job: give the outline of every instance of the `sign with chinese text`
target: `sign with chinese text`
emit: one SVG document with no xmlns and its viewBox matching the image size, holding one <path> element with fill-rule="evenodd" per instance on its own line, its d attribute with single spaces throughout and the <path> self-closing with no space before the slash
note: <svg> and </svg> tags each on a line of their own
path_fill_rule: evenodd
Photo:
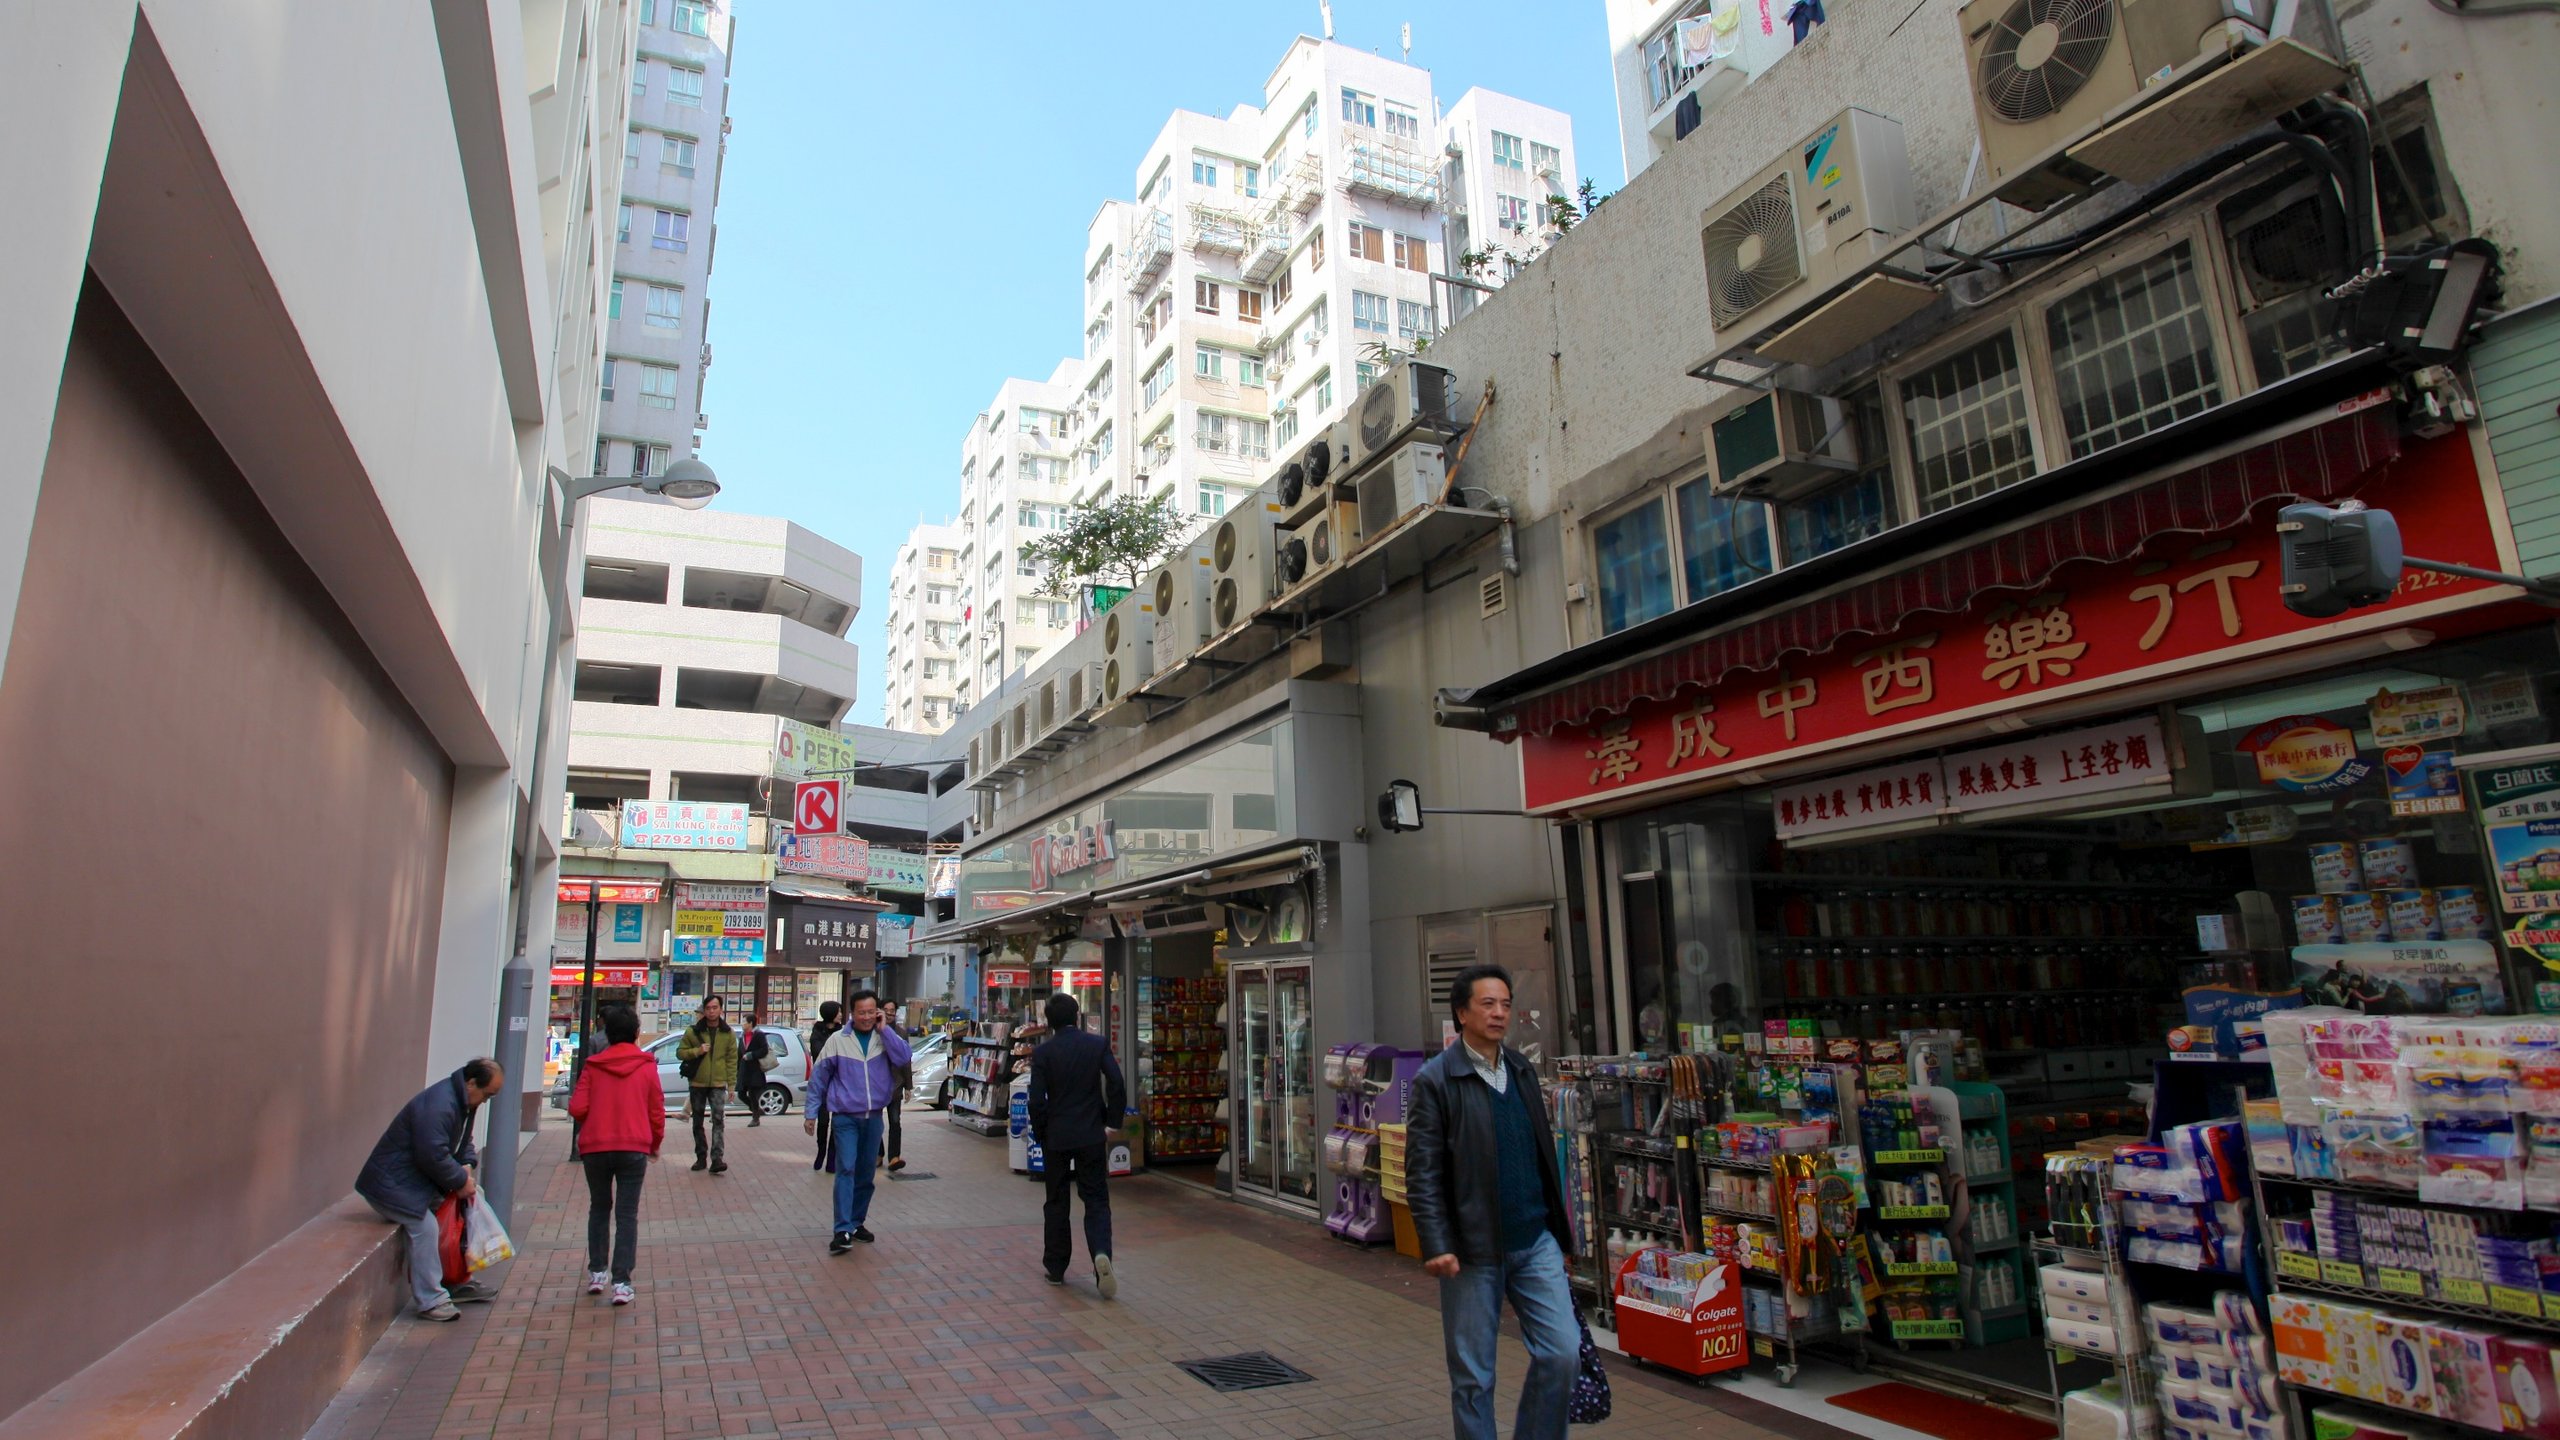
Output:
<svg viewBox="0 0 2560 1440">
<path fill-rule="evenodd" d="M 760 937 L 742 937 L 722 936 L 699 937 L 677 936 L 674 941 L 674 963 L 702 965 L 761 965 L 765 963 L 765 941 Z"/>
<path fill-rule="evenodd" d="M 1106 819 L 1098 823 L 1071 829 L 1061 833 L 1036 835 L 1028 841 L 1031 890 L 1049 891 L 1055 878 L 1110 863 L 1118 858 L 1114 823 Z"/>
<path fill-rule="evenodd" d="M 897 913 L 883 913 L 876 917 L 878 952 L 883 958 L 901 958 L 912 954 L 916 916 Z"/>
<path fill-rule="evenodd" d="M 1743 775 L 1898 736 L 1917 736 L 1990 717 L 2415 623 L 2512 595 L 2493 583 L 2410 569 L 2390 601 L 2325 621 L 2297 616 L 2282 603 L 2278 541 L 2269 521 L 2221 536 L 2160 538 L 2139 558 L 2067 565 L 2036 595 L 1986 595 L 1962 613 L 1918 615 L 1891 634 L 1847 640 L 1818 655 L 1798 655 L 1777 669 L 1735 672 L 1716 685 L 1642 703 L 1605 721 L 1519 738 L 1524 806 L 1542 814 Z M 2410 552 L 2512 571 L 2512 550 L 2463 436 L 2413 444 L 2363 488 L 2360 499 L 2398 514 Z"/>
<path fill-rule="evenodd" d="M 680 936 L 762 936 L 766 929 L 766 887 L 756 884 L 677 882 L 675 900 L 675 933 Z"/>
<path fill-rule="evenodd" d="M 1098 988 L 1103 982 L 1103 971 L 1099 969 L 1063 969 L 1053 972 L 1053 985 L 1057 988 Z"/>
<path fill-rule="evenodd" d="M 649 849 L 677 849 L 743 852 L 748 849 L 749 817 L 746 804 L 681 801 L 625 801 L 621 807 L 619 844 L 624 848 Z"/>
<path fill-rule="evenodd" d="M 874 889 L 922 895 L 928 884 L 928 865 L 925 856 L 886 846 L 873 846 L 869 849 L 867 883 Z"/>
<path fill-rule="evenodd" d="M 2539 718 L 2541 713 L 2534 678 L 2529 675 L 2508 673 L 2488 675 L 2469 683 L 2469 696 L 2473 712 L 2483 725 L 2494 726 Z"/>
<path fill-rule="evenodd" d="M 850 777 L 856 766 L 853 737 L 785 718 L 779 721 L 770 771 L 776 778 Z"/>
<path fill-rule="evenodd" d="M 675 910 L 673 931 L 677 937 L 718 936 L 725 933 L 721 912 L 714 910 L 679 909 Z"/>
<path fill-rule="evenodd" d="M 661 882 L 655 879 L 621 880 L 598 877 L 564 877 L 558 883 L 559 903 L 583 905 L 592 898 L 600 903 L 626 903 L 646 905 L 659 899 Z"/>
<path fill-rule="evenodd" d="M 2448 940 L 2419 943 L 2374 942 L 2296 946 L 2292 951 L 2293 969 L 2306 1005 L 2333 1005 L 2379 1013 L 2495 1014 L 2506 1010 L 2504 986 L 2496 947 L 2486 940 Z"/>
<path fill-rule="evenodd" d="M 2472 771 L 2470 776 L 2476 806 L 2495 870 L 2503 910 L 2518 915 L 2560 911 L 2560 760 Z"/>
<path fill-rule="evenodd" d="M 2400 745 L 2384 751 L 2384 772 L 2393 815 L 2406 817 L 2460 812 L 2464 805 L 2452 750 L 2429 750 L 2417 745 Z"/>
<path fill-rule="evenodd" d="M 1022 968 L 991 968 L 985 971 L 986 988 L 994 989 L 1028 987 L 1031 983 L 1031 970 Z"/>
<path fill-rule="evenodd" d="M 2353 732 L 2322 717 L 2297 715 L 2270 720 L 2248 731 L 2236 746 L 2240 754 L 2253 758 L 2259 780 L 2297 793 L 2324 794 L 2355 788 L 2371 775 L 2373 766 L 2359 758 Z"/>
<path fill-rule="evenodd" d="M 869 843 L 858 836 L 784 834 L 780 839 L 775 866 L 782 872 L 830 877 L 861 883 L 870 875 Z"/>
<path fill-rule="evenodd" d="M 2107 795 L 2173 782 L 2175 760 L 2159 717 L 2144 713 L 2111 722 L 1950 754 L 1944 759 L 1948 809 L 1959 813 L 2003 810 L 2030 803 Z"/>
<path fill-rule="evenodd" d="M 876 912 L 848 907 L 795 904 L 789 910 L 786 950 L 793 964 L 871 964 L 879 957 L 875 933 Z"/>
<path fill-rule="evenodd" d="M 2451 740 L 2465 733 L 2466 703 L 2461 686 L 2450 684 L 2394 693 L 2387 689 L 2377 692 L 2367 708 L 2376 743 L 2387 745 L 2409 742 Z"/>
<path fill-rule="evenodd" d="M 1778 787 L 1772 800 L 1779 838 L 1794 840 L 1936 818 L 1943 806 L 1942 771 L 1936 756 L 1924 760 L 1870 769 L 1818 781 Z"/>
<path fill-rule="evenodd" d="M 1040 897 L 1029 892 L 981 890 L 971 896 L 971 909 L 981 912 L 999 912 L 1026 908 L 1039 902 Z"/>
<path fill-rule="evenodd" d="M 637 987 L 646 984 L 648 966 L 598 964 L 594 971 L 594 984 L 598 987 Z M 579 988 L 584 983 L 585 967 L 581 964 L 563 965 L 555 963 L 550 972 L 550 984 L 554 987 Z"/>
</svg>

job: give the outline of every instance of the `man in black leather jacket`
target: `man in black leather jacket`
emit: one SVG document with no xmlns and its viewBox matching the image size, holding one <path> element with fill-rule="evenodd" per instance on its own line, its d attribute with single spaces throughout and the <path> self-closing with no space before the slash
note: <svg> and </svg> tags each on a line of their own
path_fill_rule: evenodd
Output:
<svg viewBox="0 0 2560 1440">
<path fill-rule="evenodd" d="M 1455 1435 L 1461 1440 L 1495 1440 L 1493 1396 L 1501 1303 L 1507 1294 L 1520 1324 L 1531 1362 L 1515 1419 L 1514 1440 L 1562 1440 L 1567 1430 L 1567 1406 L 1577 1366 L 1580 1339 L 1564 1259 L 1572 1241 L 1547 1113 L 1534 1071 L 1524 1056 L 1503 1044 L 1511 1013 L 1511 977 L 1499 966 L 1477 965 L 1460 971 L 1448 998 L 1460 1039 L 1423 1067 L 1414 1082 L 1408 1116 L 1408 1202 L 1427 1270 L 1439 1279 Z"/>
</svg>

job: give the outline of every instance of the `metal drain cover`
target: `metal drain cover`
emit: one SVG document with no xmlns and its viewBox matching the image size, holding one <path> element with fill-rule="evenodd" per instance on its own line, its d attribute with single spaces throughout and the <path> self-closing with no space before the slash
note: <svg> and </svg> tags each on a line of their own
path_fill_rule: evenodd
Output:
<svg viewBox="0 0 2560 1440">
<path fill-rule="evenodd" d="M 1315 1377 L 1294 1367 L 1265 1351 L 1239 1354 L 1177 1363 L 1177 1367 L 1220 1392 L 1231 1392 L 1314 1381 Z"/>
</svg>

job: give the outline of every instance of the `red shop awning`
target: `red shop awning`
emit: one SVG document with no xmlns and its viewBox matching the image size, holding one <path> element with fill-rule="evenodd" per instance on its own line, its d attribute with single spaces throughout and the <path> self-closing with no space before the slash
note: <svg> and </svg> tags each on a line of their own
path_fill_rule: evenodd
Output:
<svg viewBox="0 0 2560 1440">
<path fill-rule="evenodd" d="M 2376 404 L 2053 518 L 2040 520 L 1971 546 L 1576 680 L 1508 707 L 1517 728 L 1497 736 L 1542 735 L 1697 687 L 1712 686 L 1731 673 L 1775 668 L 1790 657 L 1822 653 L 1858 638 L 1889 633 L 1916 615 L 1961 612 L 1982 595 L 2000 591 L 2036 592 L 2066 566 L 2081 561 L 2122 562 L 2165 536 L 2211 535 L 2239 527 L 2264 503 L 2298 498 L 2326 502 L 2349 495 L 2400 454 L 2394 407 Z"/>
</svg>

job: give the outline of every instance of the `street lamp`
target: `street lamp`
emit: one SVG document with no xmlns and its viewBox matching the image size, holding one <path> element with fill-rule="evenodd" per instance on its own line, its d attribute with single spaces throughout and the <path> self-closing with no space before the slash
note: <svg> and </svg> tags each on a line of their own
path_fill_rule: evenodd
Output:
<svg viewBox="0 0 2560 1440">
<path fill-rule="evenodd" d="M 510 1221 L 522 1107 L 524 1059 L 533 991 L 533 966 L 525 944 L 539 825 L 528 820 L 520 829 L 515 871 L 518 885 L 513 952 L 503 969 L 495 1054 L 504 1058 L 500 1090 L 495 1099 L 490 1143 L 483 1156 L 483 1186 L 502 1222 Z M 571 529 L 579 503 L 594 495 L 629 486 L 688 510 L 704 508 L 722 489 L 713 468 L 697 459 L 678 460 L 656 475 L 572 477 L 557 467 L 548 467 L 547 477 L 561 488 L 561 531 Z M 541 778 L 550 763 L 551 709 L 561 618 L 555 611 L 547 627 L 532 776 L 532 792 L 539 795 Z M 589 942 L 580 995 L 580 1063 L 587 1054 L 593 1002 L 595 905 L 589 907 Z M 545 595 L 565 604 L 569 547 L 546 535 L 538 549 L 552 567 L 545 577 Z"/>
</svg>

